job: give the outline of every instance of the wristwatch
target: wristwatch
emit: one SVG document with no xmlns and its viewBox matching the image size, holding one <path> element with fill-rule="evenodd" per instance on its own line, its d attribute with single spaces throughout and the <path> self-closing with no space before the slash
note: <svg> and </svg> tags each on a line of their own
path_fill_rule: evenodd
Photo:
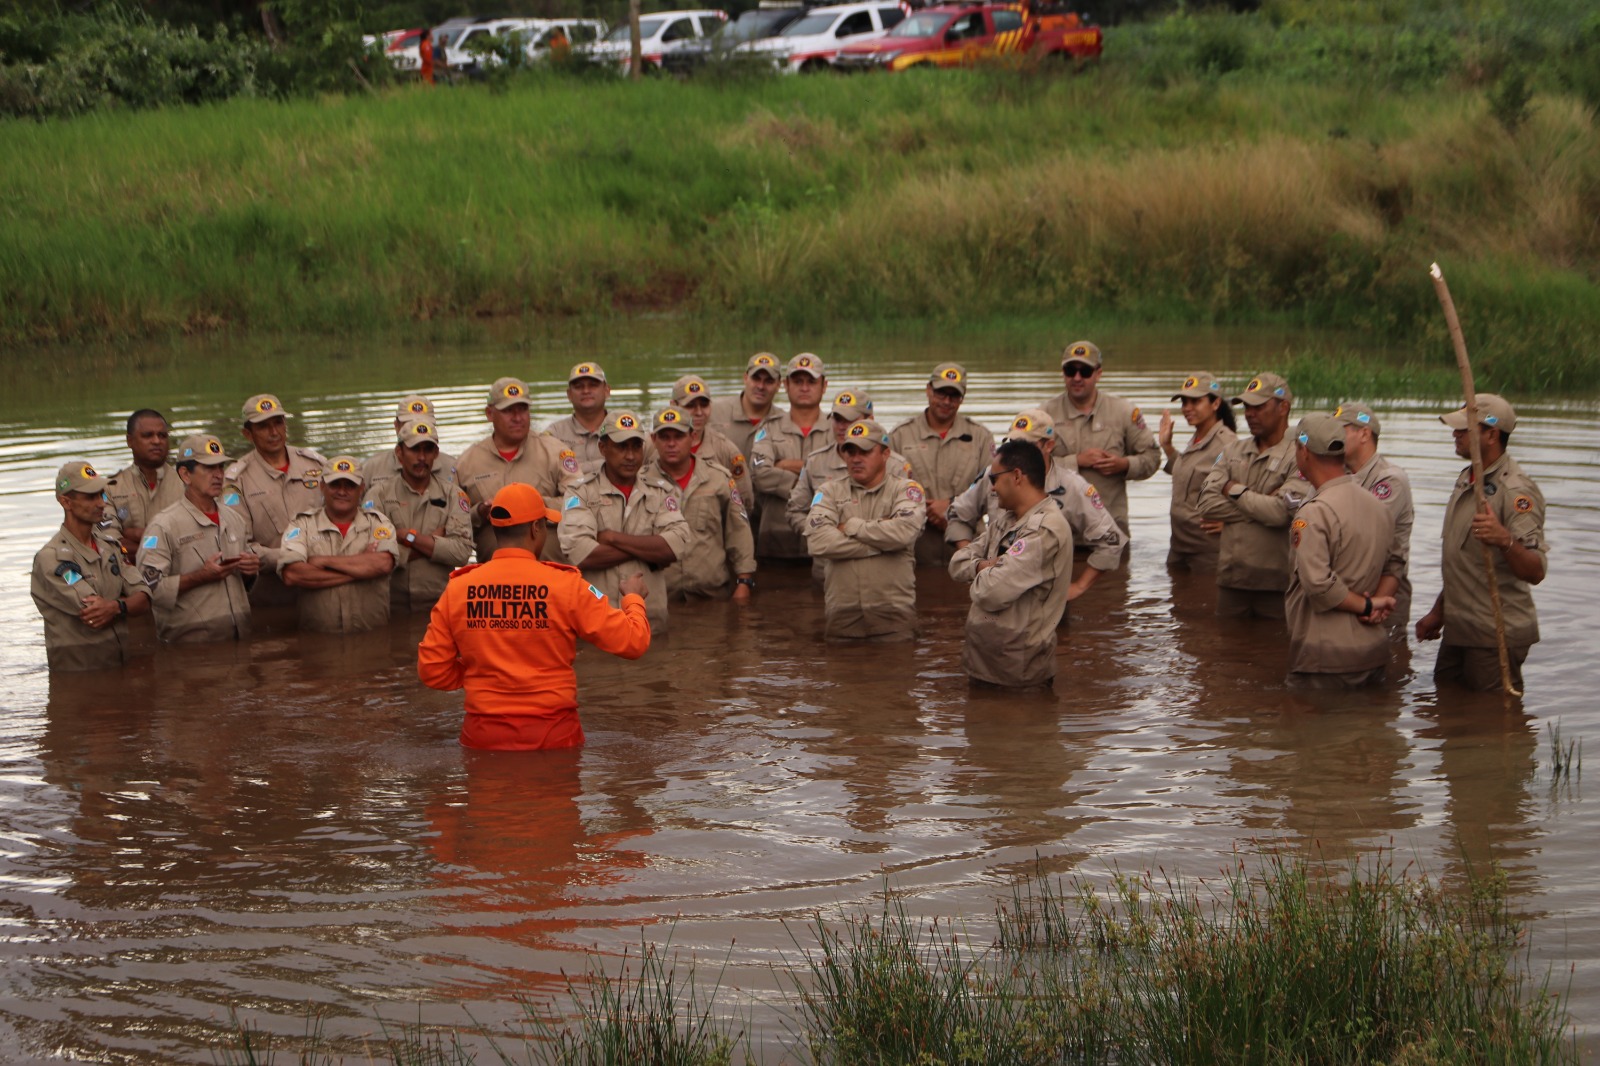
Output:
<svg viewBox="0 0 1600 1066">
<path fill-rule="evenodd" d="M 409 530 L 405 535 L 404 539 L 407 544 L 414 544 L 416 540 L 416 530 Z"/>
<path fill-rule="evenodd" d="M 737 585 L 743 585 L 749 587 L 753 592 L 755 588 L 755 581 L 753 578 L 743 577 L 737 577 L 735 583 Z"/>
<path fill-rule="evenodd" d="M 128 612 L 127 601 L 121 597 L 116 600 L 120 617 L 126 617 Z"/>
</svg>

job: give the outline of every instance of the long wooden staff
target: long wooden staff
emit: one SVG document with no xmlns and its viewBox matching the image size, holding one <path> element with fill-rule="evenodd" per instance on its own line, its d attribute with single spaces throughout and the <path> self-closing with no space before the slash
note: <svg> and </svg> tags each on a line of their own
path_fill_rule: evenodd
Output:
<svg viewBox="0 0 1600 1066">
<path fill-rule="evenodd" d="M 1454 304 L 1439 265 L 1435 261 L 1430 269 L 1437 295 L 1443 309 L 1453 343 L 1463 388 L 1475 503 L 1479 513 L 1489 513 L 1484 487 L 1484 471 L 1474 382 L 1463 334 Z M 1509 706 L 1510 699 L 1521 695 L 1512 682 L 1502 605 L 1492 551 L 1488 544 L 1480 543 L 1493 610 L 1503 694 Z"/>
</svg>

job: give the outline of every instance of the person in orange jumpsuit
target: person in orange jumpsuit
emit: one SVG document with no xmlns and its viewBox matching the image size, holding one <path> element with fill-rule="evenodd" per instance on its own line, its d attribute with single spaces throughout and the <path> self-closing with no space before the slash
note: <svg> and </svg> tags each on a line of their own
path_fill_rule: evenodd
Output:
<svg viewBox="0 0 1600 1066">
<path fill-rule="evenodd" d="M 585 740 L 577 713 L 575 659 L 577 637 L 622 658 L 637 659 L 650 647 L 644 578 L 637 574 L 622 582 L 620 608 L 615 608 L 574 567 L 538 561 L 550 525 L 561 520 L 532 486 L 516 482 L 501 489 L 492 499 L 488 515 L 499 539 L 491 561 L 455 570 L 433 611 L 418 653 L 418 675 L 423 684 L 445 692 L 465 687 L 465 717 L 459 743 L 468 748 L 509 751 L 577 747 Z"/>
<path fill-rule="evenodd" d="M 431 85 L 435 84 L 435 53 L 432 38 L 432 28 L 423 28 L 419 41 L 419 63 L 421 80 L 426 84 Z"/>
</svg>

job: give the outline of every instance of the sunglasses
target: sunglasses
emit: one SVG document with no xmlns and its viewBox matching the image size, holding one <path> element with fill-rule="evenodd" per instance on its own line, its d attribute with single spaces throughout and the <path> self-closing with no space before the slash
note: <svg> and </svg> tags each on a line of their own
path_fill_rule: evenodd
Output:
<svg viewBox="0 0 1600 1066">
<path fill-rule="evenodd" d="M 1018 473 L 1017 469 L 1013 468 L 999 471 L 992 471 L 988 473 L 988 478 L 991 485 L 995 485 L 1000 477 L 1007 474 Z"/>
<path fill-rule="evenodd" d="M 1070 364 L 1062 368 L 1063 375 L 1067 377 L 1090 378 L 1096 373 L 1097 369 L 1083 364 Z"/>
</svg>

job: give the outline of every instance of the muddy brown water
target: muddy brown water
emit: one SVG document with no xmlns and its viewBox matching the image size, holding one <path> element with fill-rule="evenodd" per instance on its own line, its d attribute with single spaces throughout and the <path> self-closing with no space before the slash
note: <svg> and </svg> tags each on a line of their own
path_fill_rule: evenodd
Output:
<svg viewBox="0 0 1600 1066">
<path fill-rule="evenodd" d="M 413 389 L 433 396 L 452 452 L 482 436 L 483 386 L 502 372 L 529 376 L 543 420 L 559 414 L 566 366 L 589 357 L 608 366 L 617 406 L 657 407 L 675 375 L 693 369 L 729 389 L 758 338 L 708 338 L 663 325 L 656 334 L 545 336 L 508 343 L 206 346 L 27 358 L 0 404 L 0 1061 L 207 1062 L 235 1044 L 241 1022 L 296 1048 L 313 1013 L 334 1048 L 359 1055 L 362 1037 L 409 1023 L 517 1031 L 517 995 L 546 996 L 597 958 L 613 972 L 642 939 L 696 959 L 709 980 L 727 963 L 720 1003 L 753 1019 L 763 1059 L 789 1057 L 793 990 L 782 974 L 808 942 L 807 920 L 873 908 L 887 884 L 916 916 L 966 917 L 978 930 L 1013 883 L 1037 870 L 1103 880 L 1112 869 L 1210 875 L 1263 845 L 1310 849 L 1337 861 L 1386 849 L 1447 881 L 1498 862 L 1532 927 L 1534 964 L 1553 966 L 1587 1046 L 1600 1016 L 1600 901 L 1592 886 L 1597 816 L 1581 780 L 1552 782 L 1549 728 L 1600 752 L 1592 605 L 1600 580 L 1600 437 L 1594 401 L 1523 403 L 1513 449 L 1548 496 L 1551 578 L 1536 592 L 1544 641 L 1530 655 L 1524 705 L 1434 691 L 1431 645 L 1405 648 L 1388 688 L 1314 702 L 1283 688 L 1285 641 L 1271 625 L 1215 625 L 1209 584 L 1165 569 L 1167 483 L 1162 473 L 1133 489 L 1130 563 L 1074 604 L 1051 697 L 972 691 L 958 666 L 965 592 L 937 571 L 918 572 L 922 636 L 908 646 L 824 646 L 820 596 L 802 570 L 763 571 L 754 606 L 674 606 L 672 631 L 635 664 L 586 651 L 578 662 L 587 746 L 578 752 L 489 755 L 459 749 L 460 696 L 421 689 L 413 670 L 422 617 L 357 637 L 302 637 L 278 617 L 244 647 L 155 648 L 119 672 L 50 676 L 26 580 L 32 556 L 60 521 L 47 483 L 67 456 L 122 466 L 121 419 L 138 405 L 168 409 L 180 430 L 208 429 L 237 440 L 234 412 L 251 391 L 276 390 L 295 414 L 294 440 L 364 456 L 387 444 L 393 402 Z M 888 424 L 919 409 L 926 369 L 946 357 L 967 361 L 975 383 L 964 410 L 992 425 L 1061 387 L 1049 343 L 977 337 L 957 342 L 843 340 L 814 348 L 831 362 L 831 387 L 867 385 Z M 1138 400 L 1152 420 L 1185 370 L 1208 366 L 1237 386 L 1282 350 L 1283 337 L 1239 332 L 1176 336 L 1121 331 L 1103 387 Z M 1460 464 L 1436 415 L 1449 402 L 1368 398 L 1382 414 L 1384 452 L 1411 471 L 1418 507 L 1413 563 L 1418 613 L 1433 601 L 1443 503 Z"/>
</svg>

